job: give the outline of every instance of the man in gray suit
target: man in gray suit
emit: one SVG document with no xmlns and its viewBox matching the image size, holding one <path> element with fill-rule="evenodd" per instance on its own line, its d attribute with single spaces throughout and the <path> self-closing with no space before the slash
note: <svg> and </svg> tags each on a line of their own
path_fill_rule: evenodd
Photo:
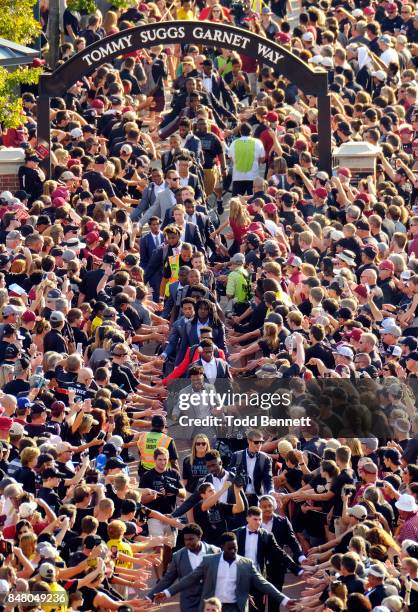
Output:
<svg viewBox="0 0 418 612">
<path fill-rule="evenodd" d="M 216 546 L 210 545 L 202 541 L 202 530 L 198 524 L 190 523 L 183 528 L 182 532 L 185 546 L 174 554 L 165 574 L 153 589 L 148 592 L 147 597 L 152 600 L 156 593 L 169 588 L 177 581 L 188 575 L 201 564 L 205 555 L 219 553 L 220 551 Z M 198 612 L 202 596 L 202 583 L 197 583 L 186 591 L 182 591 L 180 595 L 180 608 L 181 612 Z"/>
<path fill-rule="evenodd" d="M 176 170 L 167 170 L 166 179 L 167 188 L 159 192 L 154 203 L 148 209 L 139 221 L 140 227 L 143 227 L 148 221 L 151 216 L 158 216 L 163 222 L 167 211 L 171 209 L 176 203 L 176 198 L 175 193 L 180 187 L 180 176 Z"/>
<path fill-rule="evenodd" d="M 175 595 L 179 592 L 192 587 L 203 582 L 202 593 L 202 598 L 200 603 L 199 612 L 204 612 L 204 600 L 214 596 L 219 598 L 222 603 L 222 612 L 248 612 L 249 594 L 253 588 L 266 594 L 279 605 L 290 608 L 295 603 L 279 591 L 260 574 L 251 560 L 237 554 L 238 548 L 236 535 L 230 531 L 222 535 L 222 553 L 205 556 L 201 564 L 190 574 L 183 578 L 173 586 L 155 595 L 154 601 L 159 603 Z"/>
</svg>

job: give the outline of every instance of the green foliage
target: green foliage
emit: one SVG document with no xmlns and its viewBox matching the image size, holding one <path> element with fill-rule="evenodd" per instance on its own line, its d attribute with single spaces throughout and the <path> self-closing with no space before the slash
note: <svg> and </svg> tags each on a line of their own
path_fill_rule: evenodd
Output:
<svg viewBox="0 0 418 612">
<path fill-rule="evenodd" d="M 86 14 L 94 13 L 96 10 L 96 4 L 95 0 L 67 0 L 67 8 L 73 12 L 80 12 Z"/>
<path fill-rule="evenodd" d="M 37 37 L 41 31 L 41 27 L 39 23 L 35 18 L 33 12 L 33 8 L 37 0 L 0 0 L 0 37 L 24 45 L 31 43 L 33 39 Z"/>
<path fill-rule="evenodd" d="M 137 3 L 133 0 L 110 0 L 111 5 L 116 9 L 127 9 L 137 5 Z"/>
<path fill-rule="evenodd" d="M 24 84 L 36 84 L 42 72 L 42 68 L 36 68 L 20 67 L 15 71 L 11 73 L 4 68 L 0 66 L 0 121 L 5 128 L 11 127 L 15 128 L 22 123 L 22 99 L 16 95 L 19 85 Z"/>
</svg>

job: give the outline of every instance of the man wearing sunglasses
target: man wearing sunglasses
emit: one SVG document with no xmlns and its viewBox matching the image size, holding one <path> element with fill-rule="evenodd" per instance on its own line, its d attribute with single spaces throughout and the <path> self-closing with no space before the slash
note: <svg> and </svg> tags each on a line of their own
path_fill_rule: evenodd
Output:
<svg viewBox="0 0 418 612">
<path fill-rule="evenodd" d="M 274 491 L 272 475 L 272 460 L 267 454 L 261 451 L 264 440 L 261 431 L 257 430 L 250 430 L 247 436 L 248 448 L 234 453 L 231 460 L 230 469 L 235 468 L 236 473 L 244 475 L 246 480 L 245 493 L 250 507 L 258 505 L 258 499 L 261 495 L 272 494 Z"/>
</svg>

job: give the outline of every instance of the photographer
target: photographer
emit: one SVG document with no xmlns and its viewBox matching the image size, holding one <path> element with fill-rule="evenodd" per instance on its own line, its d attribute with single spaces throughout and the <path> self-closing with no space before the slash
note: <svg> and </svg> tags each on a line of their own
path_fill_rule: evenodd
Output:
<svg viewBox="0 0 418 612">
<path fill-rule="evenodd" d="M 242 485 L 234 484 L 229 480 L 225 481 L 220 490 L 216 492 L 214 486 L 209 483 L 202 483 L 199 488 L 199 493 L 201 500 L 193 509 L 194 519 L 201 527 L 203 531 L 203 538 L 205 542 L 219 546 L 221 543 L 221 537 L 223 533 L 227 531 L 227 518 L 243 512 L 245 508 L 241 495 Z M 234 503 L 226 503 L 219 501 L 222 496 L 230 487 L 233 487 Z"/>
</svg>

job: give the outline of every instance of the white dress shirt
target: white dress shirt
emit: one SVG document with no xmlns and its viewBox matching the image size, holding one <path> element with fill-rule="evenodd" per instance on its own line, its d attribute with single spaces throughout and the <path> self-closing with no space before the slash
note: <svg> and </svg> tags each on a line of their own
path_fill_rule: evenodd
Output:
<svg viewBox="0 0 418 612">
<path fill-rule="evenodd" d="M 192 552 L 188 549 L 188 556 L 190 564 L 192 568 L 192 570 L 195 570 L 202 562 L 203 558 L 206 553 L 202 544 L 200 550 L 197 554 Z"/>
<path fill-rule="evenodd" d="M 197 324 L 196 332 L 197 330 L 197 335 L 200 341 L 200 333 L 201 327 L 205 327 L 209 325 L 209 320 L 206 320 L 208 321 L 201 323 L 198 319 Z"/>
<path fill-rule="evenodd" d="M 249 455 L 247 450 L 246 452 L 246 456 L 247 474 L 249 481 L 246 488 L 246 493 L 255 494 L 254 484 L 254 472 L 257 456 L 251 457 Z"/>
<path fill-rule="evenodd" d="M 202 80 L 202 84 L 204 88 L 207 92 L 212 93 L 212 76 L 203 76 Z"/>
<path fill-rule="evenodd" d="M 258 570 L 259 568 L 257 558 L 257 553 L 259 533 L 251 533 L 247 526 L 246 530 L 245 549 L 245 557 L 251 559 L 254 563 Z"/>
<path fill-rule="evenodd" d="M 219 478 L 215 476 L 212 477 L 212 483 L 215 490 L 215 492 L 217 492 L 222 488 L 223 484 L 227 481 L 229 474 L 229 473 L 225 471 L 225 475 L 221 478 Z M 228 489 L 226 489 L 219 499 L 220 502 L 227 503 Z"/>
<path fill-rule="evenodd" d="M 187 221 L 195 224 L 196 226 L 197 224 L 196 212 L 192 215 L 187 215 L 188 218 Z"/>
<path fill-rule="evenodd" d="M 222 554 L 219 563 L 214 597 L 218 597 L 223 604 L 230 603 L 236 603 L 237 599 L 236 593 L 237 583 L 237 565 L 236 560 L 231 563 L 225 561 Z"/>
<path fill-rule="evenodd" d="M 217 376 L 217 368 L 215 359 L 214 357 L 208 362 L 202 359 L 202 363 L 204 371 L 206 378 L 210 384 L 214 384 L 216 380 Z"/>
</svg>

